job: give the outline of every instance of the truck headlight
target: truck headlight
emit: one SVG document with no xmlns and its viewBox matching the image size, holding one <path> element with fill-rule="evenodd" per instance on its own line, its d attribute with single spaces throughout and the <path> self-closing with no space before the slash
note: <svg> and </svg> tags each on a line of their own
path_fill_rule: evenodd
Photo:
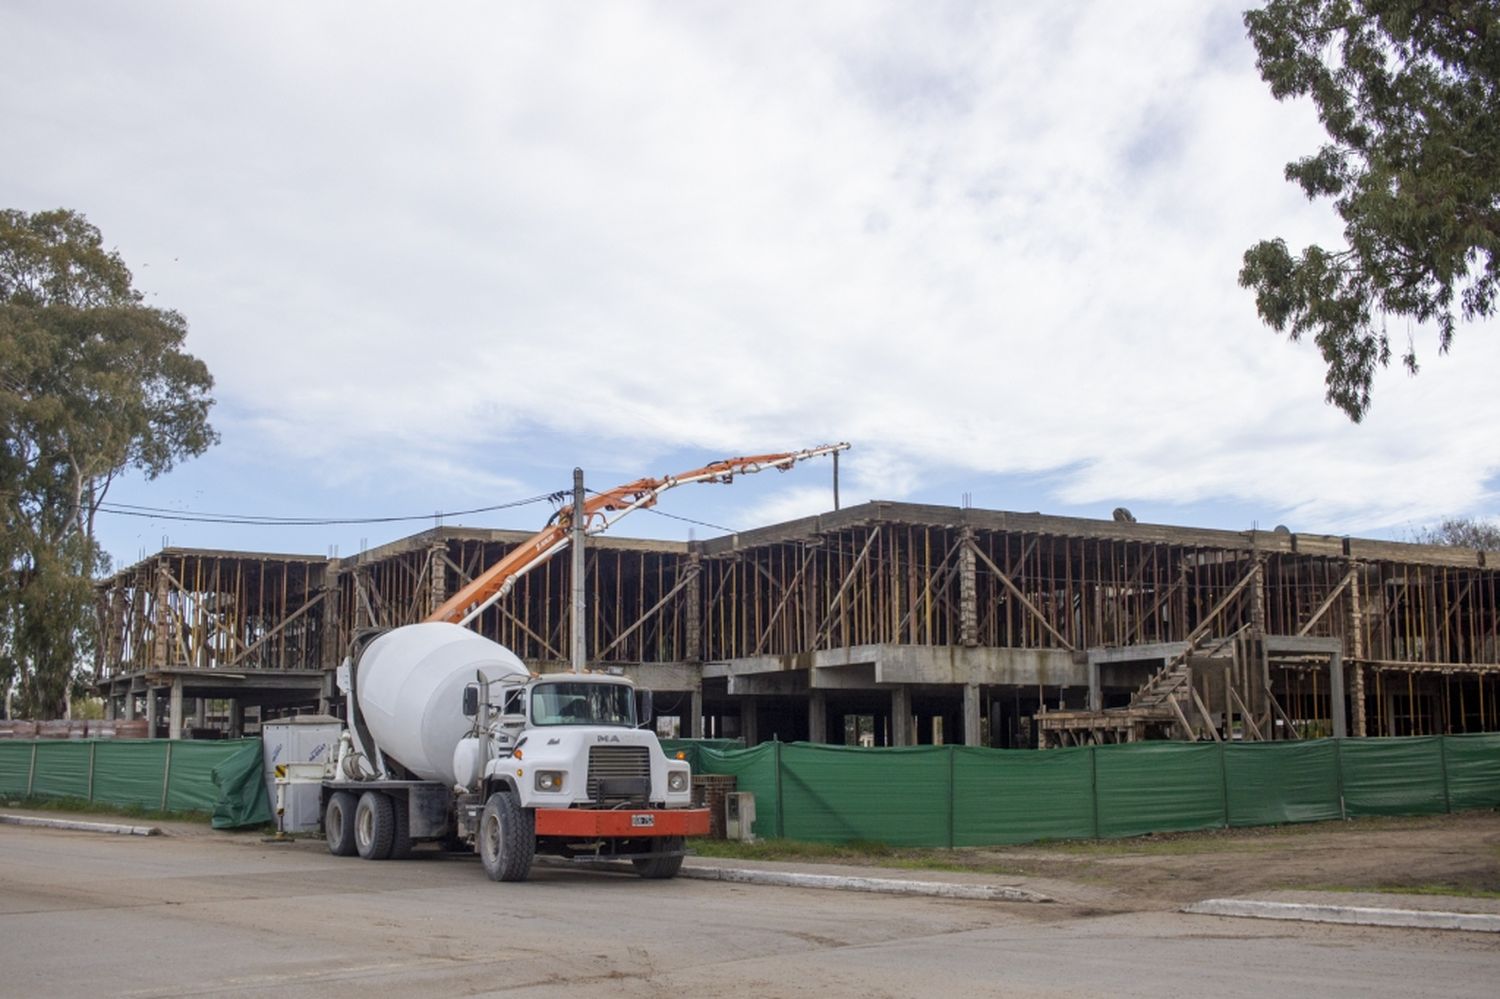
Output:
<svg viewBox="0 0 1500 999">
<path fill-rule="evenodd" d="M 667 787 L 669 792 L 682 792 L 687 790 L 689 786 L 689 773 L 685 771 L 675 770 L 668 773 Z"/>
<path fill-rule="evenodd" d="M 539 770 L 534 773 L 534 785 L 536 790 L 540 792 L 558 792 L 562 790 L 564 785 L 565 771 Z"/>
</svg>

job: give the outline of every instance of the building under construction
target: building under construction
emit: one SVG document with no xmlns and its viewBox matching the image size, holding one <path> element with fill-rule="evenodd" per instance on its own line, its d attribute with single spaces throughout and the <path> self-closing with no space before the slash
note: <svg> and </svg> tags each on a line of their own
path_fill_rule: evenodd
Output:
<svg viewBox="0 0 1500 999">
<path fill-rule="evenodd" d="M 655 692 L 658 716 L 676 719 L 680 734 L 876 745 L 959 743 L 1000 747 L 1054 746 L 1160 738 L 1262 740 L 1342 735 L 1413 735 L 1500 730 L 1500 553 L 1277 531 L 1235 532 L 881 502 L 695 543 L 592 538 L 585 557 L 589 661 L 621 670 Z M 98 686 L 113 718 L 141 718 L 157 735 L 206 737 L 252 731 L 260 719 L 302 711 L 339 711 L 332 674 L 357 630 L 419 622 L 471 579 L 529 537 L 525 532 L 438 528 L 345 559 L 168 548 L 104 581 Z M 471 625 L 542 672 L 569 668 L 571 587 L 569 559 L 555 559 L 530 572 Z"/>
</svg>

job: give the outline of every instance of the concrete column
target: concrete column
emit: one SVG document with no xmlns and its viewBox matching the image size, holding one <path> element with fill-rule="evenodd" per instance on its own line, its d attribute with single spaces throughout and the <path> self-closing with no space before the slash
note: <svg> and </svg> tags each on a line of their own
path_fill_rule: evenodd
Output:
<svg viewBox="0 0 1500 999">
<path fill-rule="evenodd" d="M 200 697 L 195 699 L 195 712 L 194 725 L 200 728 L 206 727 L 208 719 L 208 699 Z"/>
<path fill-rule="evenodd" d="M 963 730 L 964 746 L 979 746 L 983 744 L 981 738 L 981 713 L 980 690 L 978 683 L 967 683 L 964 688 L 963 719 Z"/>
<path fill-rule="evenodd" d="M 686 571 L 688 575 L 684 592 L 685 614 L 685 647 L 682 657 L 684 661 L 695 663 L 702 661 L 701 555 L 695 551 L 689 554 Z"/>
<path fill-rule="evenodd" d="M 689 705 L 689 720 L 688 733 L 690 738 L 699 739 L 704 737 L 703 702 L 701 688 L 695 688 L 690 692 Z"/>
<path fill-rule="evenodd" d="M 914 729 L 910 689 L 904 686 L 896 686 L 891 693 L 891 721 L 890 726 L 891 742 L 893 746 L 909 746 L 915 744 Z"/>
<path fill-rule="evenodd" d="M 134 720 L 136 716 L 134 682 L 132 681 L 126 685 L 122 716 L 124 720 Z"/>
<path fill-rule="evenodd" d="M 758 743 L 757 704 L 753 698 L 743 698 L 740 702 L 740 725 L 741 737 L 747 748 L 752 747 Z"/>
<path fill-rule="evenodd" d="M 1357 571 L 1350 581 L 1348 592 L 1349 596 L 1348 652 L 1352 660 L 1351 709 L 1353 733 L 1355 737 L 1365 737 L 1367 733 L 1365 711 L 1366 691 L 1363 665 L 1364 651 L 1362 626 L 1363 620 L 1360 589 L 1360 578 L 1362 573 Z"/>
<path fill-rule="evenodd" d="M 151 658 L 152 664 L 158 668 L 165 667 L 168 661 L 169 637 L 171 618 L 168 601 L 170 589 L 170 580 L 165 563 L 158 565 L 153 612 L 154 628 Z"/>
<path fill-rule="evenodd" d="M 1090 655 L 1088 663 L 1089 676 L 1088 709 L 1092 711 L 1100 711 L 1103 707 L 1101 671 L 1100 663 Z"/>
<path fill-rule="evenodd" d="M 173 740 L 181 740 L 183 733 L 184 710 L 183 697 L 183 683 L 180 676 L 173 679 L 170 692 L 169 711 L 169 738 Z"/>
<path fill-rule="evenodd" d="M 228 700 L 228 734 L 230 738 L 240 738 L 243 734 L 244 713 L 240 700 L 236 698 Z"/>
<path fill-rule="evenodd" d="M 446 591 L 447 575 L 447 567 L 444 558 L 446 554 L 446 544 L 438 544 L 430 547 L 428 552 L 429 568 L 428 613 L 434 611 L 446 601 L 448 595 Z"/>
<path fill-rule="evenodd" d="M 973 529 L 966 526 L 961 531 L 962 542 L 959 551 L 959 581 L 960 587 L 959 624 L 959 638 L 961 646 L 972 647 L 978 646 L 977 578 L 976 561 L 973 546 Z"/>
<path fill-rule="evenodd" d="M 148 734 L 148 738 L 156 738 L 158 718 L 158 708 L 156 691 L 148 685 L 145 690 L 145 703 Z"/>
<path fill-rule="evenodd" d="M 827 715 L 826 694 L 821 690 L 814 690 L 809 693 L 808 703 L 809 741 L 815 743 L 827 743 Z"/>
<path fill-rule="evenodd" d="M 104 714 L 105 720 L 112 721 L 116 719 L 116 697 L 112 692 L 104 698 Z"/>
<path fill-rule="evenodd" d="M 1330 661 L 1330 712 L 1332 716 L 1333 737 L 1342 738 L 1347 735 L 1346 722 L 1346 702 L 1344 688 L 1343 658 L 1340 652 L 1333 652 Z"/>
</svg>

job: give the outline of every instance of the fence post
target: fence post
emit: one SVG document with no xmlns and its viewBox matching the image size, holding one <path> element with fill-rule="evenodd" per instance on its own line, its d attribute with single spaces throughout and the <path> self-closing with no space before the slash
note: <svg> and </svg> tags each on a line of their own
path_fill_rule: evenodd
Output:
<svg viewBox="0 0 1500 999">
<path fill-rule="evenodd" d="M 1347 821 L 1348 816 L 1346 811 L 1344 773 L 1342 754 L 1343 739 L 1334 739 L 1336 767 L 1336 782 L 1341 820 Z"/>
<path fill-rule="evenodd" d="M 778 737 L 773 743 L 774 749 L 775 781 L 777 816 L 777 838 L 785 838 L 785 816 L 782 783 L 782 744 Z"/>
<path fill-rule="evenodd" d="M 956 841 L 955 804 L 956 800 L 955 777 L 955 758 L 956 746 L 948 745 L 948 848 L 954 848 Z"/>
<path fill-rule="evenodd" d="M 27 797 L 31 798 L 34 792 L 34 780 L 36 768 L 38 741 L 33 741 L 29 767 L 27 787 Z"/>
<path fill-rule="evenodd" d="M 91 804 L 94 799 L 95 767 L 95 755 L 97 744 L 96 740 L 90 740 L 89 768 L 88 773 L 87 799 Z"/>
<path fill-rule="evenodd" d="M 1220 766 L 1221 788 L 1221 800 L 1223 804 L 1224 825 L 1226 829 L 1231 828 L 1230 804 L 1228 794 L 1227 764 L 1226 760 L 1227 742 L 1222 741 L 1217 744 Z"/>
<path fill-rule="evenodd" d="M 1088 746 L 1091 774 L 1091 793 L 1093 838 L 1100 839 L 1099 801 L 1097 771 L 1097 745 Z"/>
<path fill-rule="evenodd" d="M 1438 736 L 1443 792 L 1444 796 L 1445 812 L 1452 812 L 1446 752 L 1446 746 L 1447 736 Z"/>
<path fill-rule="evenodd" d="M 163 776 L 160 811 L 167 812 L 172 755 L 173 740 L 166 740 L 166 753 Z"/>
</svg>

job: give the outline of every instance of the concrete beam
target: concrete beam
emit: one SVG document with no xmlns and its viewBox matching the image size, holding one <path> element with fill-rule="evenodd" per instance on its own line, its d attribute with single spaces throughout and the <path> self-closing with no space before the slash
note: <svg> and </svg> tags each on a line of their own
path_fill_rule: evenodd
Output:
<svg viewBox="0 0 1500 999">
<path fill-rule="evenodd" d="M 871 689 L 880 684 L 965 684 L 1035 686 L 1089 686 L 1088 663 L 1076 661 L 1074 655 L 1066 650 L 878 644 L 831 649 L 785 657 L 759 656 L 703 664 L 704 678 L 813 674 L 811 686 L 832 689 Z M 856 667 L 875 668 L 867 683 Z"/>
<path fill-rule="evenodd" d="M 1116 647 L 1095 647 L 1087 649 L 1087 655 L 1090 662 L 1099 663 L 1108 663 L 1168 660 L 1180 654 L 1188 645 L 1184 642 L 1165 642 Z"/>
</svg>

